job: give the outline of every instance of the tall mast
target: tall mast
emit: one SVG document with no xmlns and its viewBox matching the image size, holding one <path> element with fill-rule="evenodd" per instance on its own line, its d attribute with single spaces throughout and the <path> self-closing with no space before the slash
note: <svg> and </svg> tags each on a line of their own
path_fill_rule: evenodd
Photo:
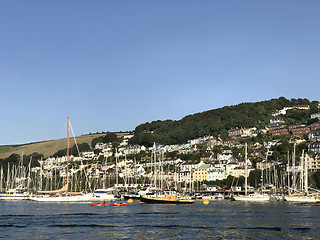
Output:
<svg viewBox="0 0 320 240">
<path fill-rule="evenodd" d="M 247 161 L 247 143 L 245 143 L 245 194 L 247 197 L 247 176 L 248 178 L 247 174 L 248 176 Z"/>
<path fill-rule="evenodd" d="M 296 189 L 296 182 L 295 184 L 296 180 L 296 176 L 295 163 L 295 154 L 296 156 L 295 150 L 295 146 L 296 146 L 294 142 L 294 146 L 292 160 L 292 164 L 293 174 L 292 172 L 293 176 L 293 181 L 292 185 L 294 193 Z"/>
<path fill-rule="evenodd" d="M 304 164 L 305 164 L 304 168 L 305 174 L 304 173 L 305 178 L 304 183 L 304 189 L 306 194 L 308 195 L 308 157 L 304 155 L 304 150 L 303 152 Z"/>
<path fill-rule="evenodd" d="M 68 176 L 68 172 L 69 166 L 68 168 L 69 158 L 69 149 L 70 145 L 69 136 L 69 116 L 67 119 L 67 160 L 66 175 L 66 180 L 67 190 L 66 190 L 68 193 L 68 183 L 69 181 Z"/>
<path fill-rule="evenodd" d="M 116 188 L 117 190 L 118 182 L 118 165 L 117 167 L 118 163 L 118 156 L 117 147 L 116 149 L 116 154 L 115 152 L 116 156 Z"/>
</svg>

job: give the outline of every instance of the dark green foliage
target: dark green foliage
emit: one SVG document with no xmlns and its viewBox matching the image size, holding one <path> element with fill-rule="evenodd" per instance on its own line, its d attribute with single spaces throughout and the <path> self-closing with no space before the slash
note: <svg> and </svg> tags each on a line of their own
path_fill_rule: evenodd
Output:
<svg viewBox="0 0 320 240">
<path fill-rule="evenodd" d="M 224 188 L 228 189 L 232 186 L 243 186 L 243 185 L 245 181 L 244 177 L 242 176 L 239 178 L 234 177 L 230 175 L 226 178 L 227 179 L 213 181 L 207 182 L 209 184 L 216 185 L 222 188 Z"/>
<path fill-rule="evenodd" d="M 28 166 L 30 163 L 30 159 L 31 161 L 31 167 L 35 167 L 40 166 L 38 160 L 43 159 L 43 155 L 36 152 L 33 153 L 29 155 L 23 155 L 23 163 L 21 163 L 25 166 Z M 0 159 L 0 165 L 7 166 L 8 164 L 13 165 L 17 165 L 19 164 L 21 160 L 21 156 L 17 154 L 11 154 L 8 158 L 4 159 Z"/>
<path fill-rule="evenodd" d="M 250 172 L 248 180 L 249 186 L 251 186 L 257 188 L 261 182 L 261 171 L 260 169 L 256 169 L 251 171 Z"/>
<path fill-rule="evenodd" d="M 119 140 L 116 134 L 117 133 L 108 133 L 104 136 L 98 137 L 99 138 L 94 138 L 91 143 L 91 147 L 94 148 L 97 143 L 111 143 L 114 145 L 112 146 L 117 146 L 119 144 Z"/>
<path fill-rule="evenodd" d="M 142 124 L 136 127 L 134 137 L 129 140 L 130 144 L 138 144 L 148 146 L 152 146 L 154 142 L 165 144 L 179 144 L 184 143 L 188 140 L 200 137 L 207 135 L 211 135 L 216 137 L 219 135 L 225 139 L 228 135 L 228 130 L 238 127 L 246 127 L 244 128 L 255 127 L 262 128 L 268 123 L 273 111 L 285 107 L 308 102 L 306 99 L 298 99 L 288 100 L 281 96 L 279 99 L 275 99 L 254 103 L 244 103 L 234 106 L 229 106 L 192 115 L 187 116 L 178 121 L 169 120 L 163 121 L 155 121 Z"/>
<path fill-rule="evenodd" d="M 311 177 L 312 181 L 313 181 L 317 188 L 320 188 L 320 171 L 316 171 L 318 172 L 313 173 Z"/>
<path fill-rule="evenodd" d="M 82 152 L 90 151 L 91 149 L 89 145 L 90 144 L 84 143 L 80 144 L 78 144 L 78 148 L 77 150 L 77 146 L 75 145 L 71 148 L 70 149 L 69 155 L 75 156 L 79 156 L 79 152 L 81 153 Z M 67 148 L 60 150 L 52 155 L 52 157 L 62 157 L 67 155 Z M 78 150 L 79 149 L 79 151 Z"/>
</svg>

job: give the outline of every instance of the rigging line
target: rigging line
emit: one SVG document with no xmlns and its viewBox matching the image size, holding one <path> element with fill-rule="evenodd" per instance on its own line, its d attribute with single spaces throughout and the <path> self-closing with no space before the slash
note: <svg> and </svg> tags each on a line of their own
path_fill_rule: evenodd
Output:
<svg viewBox="0 0 320 240">
<path fill-rule="evenodd" d="M 78 152 L 80 158 L 80 153 L 77 142 L 76 141 L 76 140 L 73 130 L 71 123 L 72 122 L 69 122 L 71 131 L 73 136 L 74 141 Z"/>
<path fill-rule="evenodd" d="M 57 140 L 55 146 L 54 150 L 53 151 L 52 155 L 57 152 L 58 146 L 62 139 L 66 137 L 64 137 L 65 135 L 65 130 L 67 126 L 67 123 L 65 123 L 63 129 L 61 129 L 60 134 L 60 135 Z"/>
</svg>

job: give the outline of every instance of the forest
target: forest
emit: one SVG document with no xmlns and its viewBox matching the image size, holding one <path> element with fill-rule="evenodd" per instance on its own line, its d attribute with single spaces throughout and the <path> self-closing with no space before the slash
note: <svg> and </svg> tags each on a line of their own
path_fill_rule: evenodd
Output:
<svg viewBox="0 0 320 240">
<path fill-rule="evenodd" d="M 307 99 L 301 99 L 301 98 L 289 100 L 283 97 L 260 102 L 250 103 L 243 103 L 233 106 L 228 106 L 187 116 L 177 121 L 171 120 L 147 122 L 136 127 L 134 133 L 134 137 L 130 139 L 129 143 L 142 145 L 150 147 L 155 142 L 163 144 L 180 144 L 185 143 L 189 140 L 208 135 L 216 137 L 220 136 L 223 140 L 228 138 L 228 130 L 241 127 L 248 128 L 252 127 L 263 128 L 268 124 L 273 112 L 282 108 L 297 105 L 310 105 L 310 110 L 304 111 L 288 111 L 288 115 L 285 120 L 291 123 L 310 123 L 310 115 L 320 110 L 317 107 L 319 101 L 313 101 L 311 102 Z"/>
</svg>

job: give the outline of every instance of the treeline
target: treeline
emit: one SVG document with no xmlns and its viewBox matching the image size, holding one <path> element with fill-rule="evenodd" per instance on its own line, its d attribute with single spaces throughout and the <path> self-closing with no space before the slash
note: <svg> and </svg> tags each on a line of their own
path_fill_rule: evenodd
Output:
<svg viewBox="0 0 320 240">
<path fill-rule="evenodd" d="M 21 156 L 17 154 L 11 154 L 8 158 L 2 159 L 0 159 L 0 166 L 3 166 L 5 171 L 7 166 L 10 165 L 10 166 L 19 164 L 21 160 L 23 161 L 22 164 L 24 166 L 28 166 L 30 163 L 31 160 L 31 167 L 35 167 L 40 166 L 38 160 L 43 159 L 43 155 L 36 152 L 33 153 L 29 155 L 25 155 Z"/>
<path fill-rule="evenodd" d="M 317 111 L 317 101 L 311 102 L 307 99 L 293 99 L 289 100 L 281 96 L 279 99 L 275 99 L 253 103 L 243 103 L 238 105 L 225 107 L 187 116 L 178 121 L 169 120 L 148 122 L 140 125 L 135 128 L 135 136 L 129 140 L 130 144 L 138 144 L 148 146 L 152 146 L 153 142 L 165 144 L 179 144 L 184 143 L 188 140 L 207 135 L 211 135 L 216 137 L 220 135 L 223 139 L 228 137 L 228 130 L 239 127 L 249 128 L 252 127 L 264 128 L 266 124 L 268 124 L 273 112 L 276 110 L 295 105 L 311 105 L 311 109 L 308 111 L 298 111 L 298 113 L 291 111 L 287 118 L 293 123 L 298 121 L 303 122 L 310 120 L 310 113 Z M 296 121 L 295 116 L 298 116 Z"/>
<path fill-rule="evenodd" d="M 69 155 L 75 156 L 78 157 L 81 152 L 91 151 L 91 149 L 88 143 L 80 143 L 82 144 L 78 144 L 78 148 L 77 145 L 73 145 L 69 150 Z M 51 157 L 62 157 L 67 155 L 67 148 L 60 150 L 53 154 Z"/>
</svg>

